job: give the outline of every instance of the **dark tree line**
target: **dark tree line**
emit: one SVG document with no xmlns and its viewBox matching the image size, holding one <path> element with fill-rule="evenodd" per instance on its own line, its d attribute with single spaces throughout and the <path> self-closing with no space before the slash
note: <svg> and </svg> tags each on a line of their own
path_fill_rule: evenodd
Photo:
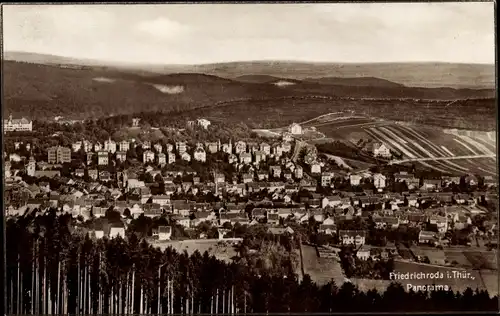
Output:
<svg viewBox="0 0 500 316">
<path fill-rule="evenodd" d="M 372 291 L 362 292 L 348 282 L 338 288 L 332 281 L 322 286 L 315 284 L 307 274 L 299 281 L 298 276 L 286 269 L 282 274 L 268 273 L 260 268 L 257 273 L 245 262 L 225 263 L 206 253 L 178 253 L 171 248 L 162 251 L 131 235 L 126 240 L 119 238 L 94 240 L 76 228 L 70 215 L 57 215 L 54 209 L 42 215 L 34 213 L 7 220 L 7 310 L 9 314 L 54 313 L 87 314 L 112 313 L 215 313 L 314 312 L 433 311 L 498 310 L 498 297 L 490 298 L 487 292 L 467 290 L 463 293 L 447 292 L 420 293 L 406 292 L 401 286 L 393 284 L 383 293 Z"/>
</svg>

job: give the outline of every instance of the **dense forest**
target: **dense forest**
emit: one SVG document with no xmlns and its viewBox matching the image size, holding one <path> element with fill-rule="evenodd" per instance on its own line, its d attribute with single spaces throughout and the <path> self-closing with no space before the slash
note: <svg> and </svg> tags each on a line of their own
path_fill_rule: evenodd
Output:
<svg viewBox="0 0 500 316">
<path fill-rule="evenodd" d="M 144 112 L 161 112 L 166 113 L 204 110 L 199 115 L 231 122 L 244 122 L 255 128 L 259 126 L 274 127 L 286 125 L 294 121 L 301 121 L 325 113 L 314 99 L 325 98 L 324 110 L 353 108 L 359 113 L 390 119 L 408 120 L 453 128 L 483 129 L 480 118 L 491 118 L 486 127 L 492 130 L 494 126 L 494 89 L 475 90 L 467 89 L 396 87 L 388 86 L 369 86 L 334 84 L 327 78 L 313 82 L 306 81 L 283 87 L 268 83 L 254 83 L 237 81 L 199 73 L 144 76 L 123 70 L 95 68 L 73 69 L 46 65 L 7 61 L 4 66 L 5 100 L 6 113 L 11 113 L 15 116 L 25 116 L 32 119 L 53 119 L 57 116 L 76 119 L 95 118 Z M 297 99 L 300 107 L 292 99 Z M 273 123 L 278 126 L 267 126 Z M 460 100 L 454 102 L 444 100 Z"/>
<path fill-rule="evenodd" d="M 6 224 L 7 252 L 7 303 L 6 310 L 8 314 L 68 313 L 73 314 L 142 313 L 226 313 L 231 314 L 248 313 L 303 312 L 370 312 L 488 311 L 498 311 L 498 297 L 490 298 L 487 292 L 467 290 L 463 293 L 438 291 L 429 293 L 406 292 L 400 285 L 393 284 L 383 293 L 378 293 L 374 290 L 362 292 L 348 282 L 339 287 L 332 282 L 319 287 L 306 274 L 300 282 L 297 276 L 287 268 L 282 269 L 281 274 L 268 273 L 261 269 L 258 274 L 245 262 L 226 263 L 208 255 L 196 252 L 190 256 L 168 248 L 163 252 L 131 235 L 125 240 L 120 238 L 95 240 L 77 230 L 70 215 L 58 215 L 54 209 L 40 215 L 36 211 L 21 217 L 8 219 Z"/>
</svg>

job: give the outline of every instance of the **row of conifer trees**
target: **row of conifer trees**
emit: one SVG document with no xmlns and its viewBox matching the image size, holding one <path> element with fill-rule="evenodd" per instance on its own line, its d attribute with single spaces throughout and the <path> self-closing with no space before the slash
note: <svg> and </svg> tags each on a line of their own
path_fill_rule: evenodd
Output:
<svg viewBox="0 0 500 316">
<path fill-rule="evenodd" d="M 464 292 L 407 293 L 399 285 L 391 285 L 385 293 L 371 291 L 364 293 L 348 283 L 339 288 L 332 282 L 322 286 L 313 283 L 307 274 L 299 283 L 297 276 L 285 269 L 280 275 L 257 272 L 247 264 L 234 262 L 226 263 L 208 255 L 196 252 L 190 256 L 186 253 L 178 253 L 171 248 L 162 251 L 132 236 L 126 240 L 120 238 L 95 240 L 73 230 L 73 219 L 68 215 L 59 215 L 53 210 L 42 216 L 27 215 L 7 220 L 7 298 L 6 313 L 11 314 L 148 314 L 152 313 L 175 314 L 226 314 L 288 312 L 381 311 L 478 310 L 495 310 L 499 307 L 496 297 L 490 298 L 487 292 L 468 290 Z"/>
</svg>

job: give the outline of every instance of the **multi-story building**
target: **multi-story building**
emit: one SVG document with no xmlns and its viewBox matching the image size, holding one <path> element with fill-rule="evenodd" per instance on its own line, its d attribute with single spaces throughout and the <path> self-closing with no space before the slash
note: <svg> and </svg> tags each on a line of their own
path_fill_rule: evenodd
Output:
<svg viewBox="0 0 500 316">
<path fill-rule="evenodd" d="M 163 148 L 161 144 L 159 143 L 157 143 L 153 146 L 157 153 L 162 153 Z"/>
<path fill-rule="evenodd" d="M 293 135 L 298 135 L 302 134 L 302 127 L 298 124 L 296 123 L 292 123 L 289 127 L 288 132 Z"/>
<path fill-rule="evenodd" d="M 191 155 L 189 153 L 185 152 L 181 154 L 181 159 L 189 162 L 191 161 Z"/>
<path fill-rule="evenodd" d="M 373 155 L 376 157 L 391 158 L 392 156 L 392 155 L 389 148 L 384 144 L 379 142 L 375 142 L 377 143 L 374 143 L 372 148 L 373 152 Z"/>
<path fill-rule="evenodd" d="M 110 138 L 104 142 L 104 150 L 110 153 L 114 154 L 116 152 L 117 146 L 116 142 L 115 142 Z"/>
<path fill-rule="evenodd" d="M 165 165 L 166 163 L 166 155 L 163 153 L 159 153 L 158 156 L 158 164 L 161 165 Z"/>
<path fill-rule="evenodd" d="M 17 119 L 13 119 L 11 114 L 8 120 L 4 120 L 3 122 L 4 126 L 3 125 L 4 129 L 5 132 L 18 131 L 32 131 L 32 121 L 25 118 Z"/>
<path fill-rule="evenodd" d="M 338 234 L 339 238 L 344 245 L 355 244 L 353 245 L 359 246 L 365 244 L 366 232 L 367 231 L 359 230 L 339 230 Z"/>
<path fill-rule="evenodd" d="M 71 149 L 69 148 L 64 147 L 60 146 L 55 146 L 48 149 L 48 163 L 67 163 L 71 162 Z"/>
<path fill-rule="evenodd" d="M 103 147 L 101 143 L 100 142 L 96 142 L 94 145 L 94 151 L 96 152 L 101 151 Z"/>
<path fill-rule="evenodd" d="M 318 162 L 314 162 L 310 165 L 311 169 L 311 173 L 316 174 L 322 173 L 321 172 L 321 166 Z"/>
<path fill-rule="evenodd" d="M 329 172 L 323 172 L 321 176 L 321 186 L 324 187 L 330 187 L 333 176 L 333 173 Z"/>
<path fill-rule="evenodd" d="M 375 188 L 380 189 L 381 189 L 386 187 L 386 177 L 383 175 L 379 173 L 378 173 L 373 176 L 374 182 L 374 184 Z"/>
<path fill-rule="evenodd" d="M 170 164 L 175 163 L 176 159 L 176 157 L 175 153 L 171 152 L 168 152 L 167 158 L 168 160 L 168 164 Z"/>
<path fill-rule="evenodd" d="M 97 153 L 98 157 L 98 165 L 104 166 L 109 164 L 109 153 L 106 151 L 100 151 Z"/>
<path fill-rule="evenodd" d="M 247 146 L 245 142 L 241 141 L 238 141 L 235 146 L 235 152 L 237 155 L 241 153 L 246 152 L 246 150 Z"/>
<path fill-rule="evenodd" d="M 266 156 L 265 152 L 261 151 L 257 151 L 254 153 L 255 157 L 255 162 L 257 163 L 261 163 L 259 162 L 264 161 L 266 160 Z"/>
<path fill-rule="evenodd" d="M 206 145 L 208 152 L 213 154 L 214 153 L 218 152 L 219 146 L 217 142 L 209 142 L 211 143 L 207 143 Z"/>
<path fill-rule="evenodd" d="M 143 161 L 144 163 L 153 162 L 155 157 L 154 153 L 152 151 L 148 150 L 143 153 Z"/>
<path fill-rule="evenodd" d="M 242 152 L 239 156 L 240 163 L 249 164 L 252 162 L 252 155 L 250 153 Z"/>
<path fill-rule="evenodd" d="M 128 141 L 124 140 L 119 143 L 119 150 L 123 152 L 127 152 L 130 148 L 130 143 Z"/>
<path fill-rule="evenodd" d="M 194 152 L 194 160 L 202 162 L 205 162 L 206 160 L 206 154 L 205 150 L 202 147 L 198 147 Z"/>
<path fill-rule="evenodd" d="M 231 154 L 233 150 L 233 146 L 231 140 L 228 141 L 230 142 L 222 144 L 222 150 L 224 153 Z"/>
<path fill-rule="evenodd" d="M 144 141 L 142 144 L 142 149 L 147 150 L 149 150 L 151 147 L 151 142 L 149 141 Z"/>
<path fill-rule="evenodd" d="M 185 142 L 176 142 L 176 149 L 179 154 L 182 154 L 186 152 L 187 150 L 187 146 Z"/>
<path fill-rule="evenodd" d="M 205 129 L 208 129 L 208 126 L 211 125 L 211 122 L 205 119 L 197 119 L 197 121 L 196 122 L 198 126 L 200 126 Z"/>
<path fill-rule="evenodd" d="M 350 178 L 350 182 L 351 186 L 356 186 L 360 185 L 362 177 L 361 176 L 361 175 L 356 174 L 352 174 L 348 177 Z"/>
<path fill-rule="evenodd" d="M 91 165 L 93 161 L 94 153 L 92 152 L 88 152 L 86 153 L 87 159 L 87 165 Z"/>
<path fill-rule="evenodd" d="M 271 151 L 271 146 L 268 144 L 264 142 L 260 144 L 260 151 L 265 153 L 266 155 L 270 155 Z"/>
<path fill-rule="evenodd" d="M 79 151 L 83 148 L 84 152 L 88 152 L 91 151 L 92 147 L 92 143 L 86 140 L 82 140 L 84 141 L 79 141 L 72 144 L 72 148 L 74 152 L 78 152 Z"/>
<path fill-rule="evenodd" d="M 273 155 L 275 155 L 277 157 L 281 157 L 283 154 L 283 149 L 280 145 L 276 145 L 272 147 L 272 151 Z"/>
<path fill-rule="evenodd" d="M 174 146 L 172 144 L 168 143 L 166 145 L 166 152 L 169 153 L 173 151 Z"/>
<path fill-rule="evenodd" d="M 122 151 L 118 151 L 117 153 L 116 151 L 116 160 L 118 160 L 122 162 L 126 161 L 127 157 L 127 156 L 126 152 Z"/>
<path fill-rule="evenodd" d="M 81 150 L 82 146 L 82 142 L 80 141 L 73 143 L 72 146 L 72 150 L 75 152 L 77 152 Z"/>
</svg>

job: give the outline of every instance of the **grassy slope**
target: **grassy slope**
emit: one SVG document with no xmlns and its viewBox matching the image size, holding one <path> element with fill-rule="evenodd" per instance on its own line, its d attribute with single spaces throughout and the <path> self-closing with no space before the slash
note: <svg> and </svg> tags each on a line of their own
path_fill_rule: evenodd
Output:
<svg viewBox="0 0 500 316">
<path fill-rule="evenodd" d="M 484 130 L 488 131 L 496 129 L 495 110 L 495 99 L 460 101 L 453 106 L 446 107 L 447 101 L 431 102 L 408 100 L 349 100 L 337 99 L 289 98 L 283 99 L 251 100 L 234 102 L 215 107 L 194 111 L 187 111 L 182 115 L 193 118 L 203 116 L 216 121 L 224 121 L 228 123 L 244 122 L 252 128 L 275 128 L 285 126 L 293 122 L 301 122 L 326 113 L 352 109 L 355 113 L 397 121 L 412 121 L 416 123 L 434 125 L 442 127 L 464 128 L 474 130 Z M 323 127 L 322 132 L 328 127 Z"/>
</svg>

